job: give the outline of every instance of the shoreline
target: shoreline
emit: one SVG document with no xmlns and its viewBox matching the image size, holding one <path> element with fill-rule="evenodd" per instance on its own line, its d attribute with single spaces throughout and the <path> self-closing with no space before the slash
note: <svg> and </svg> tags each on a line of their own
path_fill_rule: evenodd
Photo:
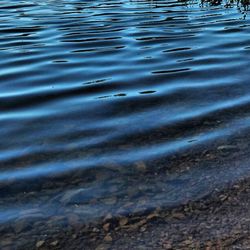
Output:
<svg viewBox="0 0 250 250">
<path fill-rule="evenodd" d="M 250 245 L 250 177 L 245 180 L 240 181 L 232 186 L 229 184 L 221 191 L 214 190 L 211 194 L 197 201 L 193 201 L 173 208 L 164 210 L 159 208 L 155 210 L 141 215 L 124 217 L 113 218 L 108 216 L 101 222 L 87 226 L 75 223 L 75 226 L 71 228 L 61 225 L 61 228 L 53 229 L 46 228 L 43 232 L 39 232 L 40 235 L 33 235 L 28 231 L 16 235 L 15 244 L 20 238 L 22 242 L 19 246 L 13 247 L 13 242 L 8 244 L 8 235 L 2 235 L 0 243 L 2 250 L 19 249 L 73 249 L 99 250 L 112 249 L 215 249 L 247 249 Z"/>
<path fill-rule="evenodd" d="M 242 143 L 240 146 L 233 140 L 231 144 L 219 142 L 214 148 L 218 150 L 209 150 L 208 145 L 195 155 L 188 151 L 185 156 L 154 163 L 155 168 L 138 162 L 129 169 L 113 165 L 98 169 L 99 171 L 92 170 L 74 175 L 51 179 L 39 186 L 39 182 L 32 190 L 40 190 L 43 195 L 49 194 L 51 186 L 66 190 L 64 194 L 55 197 L 49 202 L 56 202 L 58 209 L 56 213 L 46 218 L 39 217 L 44 209 L 37 206 L 24 211 L 18 219 L 9 223 L 0 225 L 0 250 L 25 250 L 29 249 L 58 250 L 93 250 L 168 249 L 247 249 L 250 244 L 250 181 L 248 159 L 248 146 Z M 83 187 L 87 177 L 91 182 L 106 183 L 105 200 L 98 201 L 90 196 L 86 201 L 83 199 L 86 194 Z M 105 212 L 98 213 L 98 218 L 90 221 L 87 212 L 81 204 L 82 199 L 86 202 L 93 202 L 93 207 L 97 206 L 100 212 L 100 201 L 107 205 Z M 21 195 L 33 196 L 32 192 Z M 6 195 L 9 187 L 14 187 L 10 184 L 6 188 Z M 63 189 L 66 182 L 70 185 Z M 46 197 L 40 197 L 46 203 Z M 18 192 L 22 193 L 19 186 Z M 64 215 L 59 213 L 65 211 Z M 152 204 L 151 208 L 148 204 Z"/>
<path fill-rule="evenodd" d="M 131 222 L 136 219 L 132 217 L 127 220 L 122 218 L 118 221 L 119 225 L 114 229 L 109 231 L 105 229 L 106 222 L 103 223 L 102 228 L 92 239 L 93 244 L 88 249 L 161 249 L 247 249 L 250 244 L 250 209 L 250 178 L 232 186 L 228 186 L 222 191 L 215 191 L 203 199 L 185 204 L 165 211 L 157 210 L 137 218 L 137 222 L 133 223 Z"/>
<path fill-rule="evenodd" d="M 126 225 L 121 226 L 114 230 L 104 233 L 104 237 L 102 240 L 99 233 L 99 241 L 95 239 L 93 245 L 89 249 L 176 249 L 249 249 L 250 243 L 250 177 L 248 179 L 227 187 L 222 191 L 216 191 L 201 200 L 190 202 L 184 205 L 168 210 L 157 211 L 141 217 L 137 223 L 130 224 L 130 220 L 127 221 Z"/>
</svg>

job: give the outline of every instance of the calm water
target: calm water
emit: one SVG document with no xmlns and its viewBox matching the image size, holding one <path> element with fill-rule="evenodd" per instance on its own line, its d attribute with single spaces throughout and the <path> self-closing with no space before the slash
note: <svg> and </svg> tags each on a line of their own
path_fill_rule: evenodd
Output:
<svg viewBox="0 0 250 250">
<path fill-rule="evenodd" d="M 219 1 L 203 3 L 199 1 L 139 1 L 99 0 L 93 1 L 65 0 L 24 1 L 2 0 L 0 6 L 0 151 L 0 223 L 16 223 L 20 218 L 45 219 L 55 215 L 77 214 L 82 220 L 92 221 L 109 213 L 113 214 L 142 212 L 152 208 L 178 205 L 189 200 L 195 200 L 224 185 L 249 176 L 250 169 L 248 165 L 250 128 L 250 87 L 249 83 L 250 31 L 250 22 L 247 3 Z"/>
</svg>

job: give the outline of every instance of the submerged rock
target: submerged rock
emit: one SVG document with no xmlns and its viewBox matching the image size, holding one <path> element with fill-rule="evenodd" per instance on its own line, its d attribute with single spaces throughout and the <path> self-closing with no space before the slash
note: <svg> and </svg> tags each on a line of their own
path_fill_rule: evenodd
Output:
<svg viewBox="0 0 250 250">
<path fill-rule="evenodd" d="M 106 231 L 109 231 L 110 227 L 110 223 L 107 223 L 103 225 L 103 229 Z"/>
<path fill-rule="evenodd" d="M 147 170 L 147 166 L 146 165 L 143 161 L 140 161 L 135 163 L 136 167 L 137 170 L 143 172 L 145 172 Z"/>
<path fill-rule="evenodd" d="M 107 235 L 104 237 L 104 241 L 109 242 L 111 242 L 113 240 L 111 236 L 112 235 L 107 234 L 109 235 Z"/>
<path fill-rule="evenodd" d="M 36 247 L 39 248 L 43 246 L 45 242 L 44 240 L 41 240 L 36 243 Z"/>
<path fill-rule="evenodd" d="M 70 204 L 81 203 L 88 202 L 93 198 L 93 194 L 92 194 L 91 195 L 89 190 L 84 188 L 79 188 L 81 189 L 74 190 L 70 190 L 68 191 L 61 197 L 60 202 L 66 205 Z M 92 193 L 92 189 L 91 192 Z"/>
<path fill-rule="evenodd" d="M 122 226 L 126 225 L 128 222 L 128 218 L 124 217 L 119 220 L 119 225 Z"/>
</svg>

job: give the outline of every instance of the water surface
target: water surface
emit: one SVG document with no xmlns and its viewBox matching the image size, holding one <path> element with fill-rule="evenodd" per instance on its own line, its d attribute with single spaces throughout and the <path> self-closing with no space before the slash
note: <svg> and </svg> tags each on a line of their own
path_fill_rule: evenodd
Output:
<svg viewBox="0 0 250 250">
<path fill-rule="evenodd" d="M 76 214 L 83 221 L 93 221 L 110 213 L 114 215 L 135 213 L 159 207 L 166 208 L 203 197 L 223 185 L 249 176 L 250 87 L 249 83 L 250 27 L 247 2 L 219 1 L 140 1 L 98 0 L 94 1 L 64 0 L 24 1 L 2 0 L 0 8 L 0 140 L 0 223 L 16 223 L 21 218 L 36 220 L 61 215 Z"/>
</svg>

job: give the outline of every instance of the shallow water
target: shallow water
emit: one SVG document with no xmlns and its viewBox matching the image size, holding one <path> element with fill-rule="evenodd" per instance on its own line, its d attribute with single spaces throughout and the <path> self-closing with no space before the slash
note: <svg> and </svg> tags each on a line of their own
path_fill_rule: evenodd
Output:
<svg viewBox="0 0 250 250">
<path fill-rule="evenodd" d="M 131 1 L 125 0 L 69 1 L 12 1 L 1 1 L 0 12 L 0 123 L 1 127 L 0 158 L 0 223 L 15 223 L 21 218 L 34 220 L 72 213 L 84 221 L 92 221 L 110 213 L 114 215 L 135 213 L 159 207 L 165 208 L 200 198 L 225 184 L 249 176 L 250 169 L 248 165 L 250 120 L 250 88 L 249 84 L 250 28 L 247 3 L 221 1 L 202 3 L 198 1 Z"/>
</svg>

